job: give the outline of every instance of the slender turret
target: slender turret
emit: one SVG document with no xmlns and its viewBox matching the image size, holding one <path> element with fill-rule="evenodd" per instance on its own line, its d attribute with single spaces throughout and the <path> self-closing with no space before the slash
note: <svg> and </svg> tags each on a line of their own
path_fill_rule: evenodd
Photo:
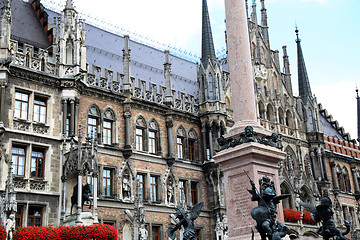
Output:
<svg viewBox="0 0 360 240">
<path fill-rule="evenodd" d="M 210 19 L 207 4 L 207 0 L 203 0 L 202 15 L 202 53 L 201 62 L 206 70 L 207 64 L 210 61 L 214 65 L 216 62 L 216 58 L 214 46 L 212 33 L 211 28 Z"/>
<path fill-rule="evenodd" d="M 305 62 L 302 51 L 301 45 L 300 43 L 301 41 L 299 37 L 299 33 L 298 29 L 295 30 L 297 38 L 296 41 L 297 45 L 298 73 L 298 78 L 299 94 L 305 104 L 306 104 L 308 99 L 312 100 L 313 102 L 313 98 L 311 90 L 307 72 Z"/>
</svg>

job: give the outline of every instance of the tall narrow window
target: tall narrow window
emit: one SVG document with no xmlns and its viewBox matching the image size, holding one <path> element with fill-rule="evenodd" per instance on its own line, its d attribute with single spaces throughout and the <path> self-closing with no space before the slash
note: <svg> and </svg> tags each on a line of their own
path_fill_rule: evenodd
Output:
<svg viewBox="0 0 360 240">
<path fill-rule="evenodd" d="M 103 194 L 106 196 L 112 196 L 113 173 L 114 172 L 110 169 L 104 169 L 103 172 Z"/>
<path fill-rule="evenodd" d="M 152 226 L 152 240 L 158 240 L 162 239 L 160 237 L 160 226 Z"/>
<path fill-rule="evenodd" d="M 28 118 L 28 114 L 29 98 L 29 94 L 18 92 L 16 92 L 15 95 L 15 102 L 14 117 L 23 119 L 27 120 Z"/>
<path fill-rule="evenodd" d="M 189 158 L 190 161 L 196 161 L 196 143 L 197 135 L 195 131 L 194 130 L 190 130 L 188 135 L 189 137 L 188 142 Z"/>
<path fill-rule="evenodd" d="M 96 106 L 90 108 L 88 117 L 87 126 L 87 133 L 89 137 L 96 138 L 98 133 L 98 129 L 99 123 L 100 112 Z"/>
<path fill-rule="evenodd" d="M 214 89 L 213 78 L 212 74 L 210 74 L 208 75 L 209 83 L 209 100 L 214 100 Z"/>
<path fill-rule="evenodd" d="M 13 174 L 20 176 L 24 176 L 25 166 L 26 155 L 26 151 L 24 147 L 12 147 L 12 160 Z"/>
<path fill-rule="evenodd" d="M 196 182 L 191 182 L 191 196 L 192 204 L 194 205 L 198 203 L 198 183 Z"/>
<path fill-rule="evenodd" d="M 32 150 L 31 161 L 31 177 L 41 178 L 45 177 L 44 176 L 45 156 L 44 151 L 40 149 L 34 149 Z"/>
<path fill-rule="evenodd" d="M 185 151 L 185 131 L 181 128 L 179 128 L 177 132 L 177 137 L 176 141 L 177 145 L 177 158 L 179 159 L 183 159 L 186 157 L 184 155 Z"/>
<path fill-rule="evenodd" d="M 153 203 L 154 202 L 158 201 L 158 177 L 154 176 L 151 176 L 150 179 L 150 199 Z"/>
<path fill-rule="evenodd" d="M 201 240 L 201 229 L 196 229 L 195 232 L 195 239 L 197 240 Z"/>
<path fill-rule="evenodd" d="M 177 138 L 177 157 L 180 159 L 184 159 L 184 138 L 180 137 L 179 135 Z"/>
<path fill-rule="evenodd" d="M 113 144 L 113 137 L 114 131 L 113 127 L 114 123 L 114 115 L 112 111 L 110 110 L 106 110 L 104 116 L 105 116 L 103 122 L 103 144 L 107 144 L 109 145 Z"/>
<path fill-rule="evenodd" d="M 106 144 L 111 145 L 112 143 L 112 122 L 105 120 L 104 119 L 103 126 L 103 144 Z"/>
<path fill-rule="evenodd" d="M 310 108 L 308 110 L 308 115 L 310 127 L 310 131 L 314 131 L 314 126 L 312 112 Z"/>
<path fill-rule="evenodd" d="M 46 122 L 46 111 L 47 107 L 46 103 L 46 99 L 37 97 L 35 95 L 34 104 L 34 117 L 33 115 L 34 121 L 44 123 Z"/>
<path fill-rule="evenodd" d="M 186 203 L 187 202 L 186 187 L 186 181 L 180 180 L 179 183 L 179 199 L 180 203 L 184 203 L 182 202 Z"/>
<path fill-rule="evenodd" d="M 15 227 L 20 227 L 22 226 L 23 218 L 23 212 L 24 206 L 20 205 L 17 206 L 17 211 L 15 215 Z"/>
<path fill-rule="evenodd" d="M 40 207 L 30 206 L 28 212 L 28 221 L 27 225 L 30 226 L 42 226 L 42 207 Z"/>
<path fill-rule="evenodd" d="M 137 177 L 137 181 L 139 185 L 140 191 L 140 198 L 143 200 L 145 200 L 145 175 L 141 174 L 138 174 Z"/>
<path fill-rule="evenodd" d="M 159 139 L 158 138 L 158 134 L 159 132 L 157 123 L 155 121 L 151 121 L 149 125 L 148 145 L 149 149 L 149 153 L 154 153 L 154 154 L 158 153 L 158 143 Z"/>
<path fill-rule="evenodd" d="M 146 130 L 145 120 L 142 118 L 138 118 L 136 122 L 135 138 L 135 142 L 136 150 L 143 151 L 145 150 L 145 128 Z"/>
<path fill-rule="evenodd" d="M 206 85 L 206 81 L 204 75 L 202 75 L 202 87 L 203 99 L 204 103 L 207 99 L 206 98 L 207 93 L 206 95 L 207 88 Z"/>
</svg>

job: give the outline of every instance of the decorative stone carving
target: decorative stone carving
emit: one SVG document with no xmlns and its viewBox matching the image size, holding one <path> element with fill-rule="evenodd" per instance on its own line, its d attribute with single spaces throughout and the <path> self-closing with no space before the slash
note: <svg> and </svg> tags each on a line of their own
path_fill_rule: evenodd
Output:
<svg viewBox="0 0 360 240">
<path fill-rule="evenodd" d="M 30 180 L 30 189 L 33 190 L 41 191 L 45 191 L 45 189 L 48 184 L 46 181 L 40 180 Z"/>
<path fill-rule="evenodd" d="M 257 80 L 266 79 L 267 75 L 267 70 L 264 65 L 255 65 L 254 71 L 254 75 Z"/>
<path fill-rule="evenodd" d="M 34 123 L 33 126 L 33 130 L 35 133 L 46 134 L 48 133 L 49 128 L 50 127 L 42 124 L 38 124 Z"/>
<path fill-rule="evenodd" d="M 172 178 L 168 178 L 167 187 L 167 200 L 169 204 L 173 204 L 175 202 L 174 195 L 174 183 Z"/>
<path fill-rule="evenodd" d="M 14 187 L 18 189 L 25 189 L 27 184 L 27 180 L 26 179 L 18 178 L 13 180 L 14 184 Z"/>
<path fill-rule="evenodd" d="M 14 120 L 13 123 L 13 128 L 17 130 L 24 131 L 29 131 L 31 123 L 23 120 Z"/>
</svg>

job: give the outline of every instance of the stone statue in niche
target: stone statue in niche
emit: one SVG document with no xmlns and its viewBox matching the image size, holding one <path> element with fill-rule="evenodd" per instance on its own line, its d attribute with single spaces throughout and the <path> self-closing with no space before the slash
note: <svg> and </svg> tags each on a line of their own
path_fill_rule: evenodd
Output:
<svg viewBox="0 0 360 240">
<path fill-rule="evenodd" d="M 122 186 L 123 199 L 125 200 L 127 199 L 131 199 L 131 186 L 130 175 L 127 169 L 124 173 L 123 177 Z"/>
<path fill-rule="evenodd" d="M 140 228 L 139 229 L 139 240 L 148 240 L 148 231 L 146 229 L 144 224 L 141 224 Z"/>
<path fill-rule="evenodd" d="M 167 197 L 168 203 L 174 203 L 174 192 L 173 181 L 170 177 L 168 180 L 167 187 Z"/>
</svg>

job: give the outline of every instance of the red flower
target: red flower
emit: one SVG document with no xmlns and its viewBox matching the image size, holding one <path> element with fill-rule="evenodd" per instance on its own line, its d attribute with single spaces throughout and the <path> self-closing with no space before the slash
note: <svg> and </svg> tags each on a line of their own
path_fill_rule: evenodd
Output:
<svg viewBox="0 0 360 240">
<path fill-rule="evenodd" d="M 290 209 L 285 208 L 284 210 L 283 208 L 284 216 L 284 220 L 287 222 L 296 222 L 301 219 L 301 214 L 300 212 L 296 210 Z"/>
<path fill-rule="evenodd" d="M 308 211 L 304 210 L 303 213 L 303 221 L 305 224 L 316 225 L 316 221 L 315 223 L 311 218 L 310 214 L 312 214 Z"/>
<path fill-rule="evenodd" d="M 67 226 L 53 227 L 49 226 L 37 227 L 19 227 L 17 228 L 13 237 L 14 240 L 24 240 L 22 239 L 31 240 L 86 240 L 90 239 L 97 240 L 118 240 L 118 235 L 117 230 L 112 226 L 108 225 L 96 224 L 97 225 L 85 226 L 73 226 L 71 227 Z M 4 226 L 0 226 L 0 240 L 6 240 L 6 234 Z"/>
</svg>

